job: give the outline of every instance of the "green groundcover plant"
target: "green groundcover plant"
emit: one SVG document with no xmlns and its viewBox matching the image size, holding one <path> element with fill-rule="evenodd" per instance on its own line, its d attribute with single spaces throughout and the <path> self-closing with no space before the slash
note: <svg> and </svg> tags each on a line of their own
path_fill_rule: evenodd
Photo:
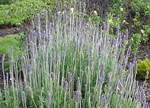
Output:
<svg viewBox="0 0 150 108">
<path fill-rule="evenodd" d="M 41 28 L 40 14 L 37 14 L 36 18 L 37 20 L 36 24 L 37 30 L 30 30 L 30 34 L 28 38 L 26 38 L 24 46 L 25 46 L 25 52 L 21 58 L 21 69 L 17 67 L 18 63 L 14 61 L 13 54 L 11 50 L 10 71 L 6 75 L 3 68 L 3 79 L 4 87 L 0 93 L 0 107 L 5 108 L 74 108 L 142 108 L 148 108 L 148 102 L 147 104 L 145 94 L 143 88 L 139 87 L 135 79 L 135 74 L 132 72 L 135 71 L 136 65 L 136 61 L 129 64 L 129 68 L 127 71 L 126 69 L 130 52 L 130 46 L 127 46 L 128 31 L 124 36 L 120 31 L 118 26 L 116 37 L 117 38 L 113 38 L 109 32 L 109 24 L 107 20 L 106 24 L 106 28 L 99 27 L 99 24 L 93 24 L 89 22 L 83 22 L 82 12 L 79 12 L 78 16 L 74 15 L 73 11 L 69 12 L 64 11 L 63 13 L 59 12 L 56 21 L 50 22 L 48 19 L 48 13 L 49 12 L 45 11 L 46 17 L 46 23 L 45 28 Z"/>
<path fill-rule="evenodd" d="M 21 51 L 23 47 L 22 45 L 23 43 L 23 38 L 25 37 L 23 33 L 21 33 L 18 35 L 19 34 L 14 35 L 10 35 L 3 37 L 0 38 L 0 53 L 4 54 L 4 53 L 8 55 L 10 58 L 10 49 L 13 48 L 15 55 L 17 55 L 21 56 L 21 52 L 23 51 Z"/>
<path fill-rule="evenodd" d="M 14 4 L 6 5 L 0 5 L 0 14 L 1 12 L 0 19 L 0 25 L 18 26 L 22 24 L 24 21 L 28 21 L 34 19 L 35 16 L 37 12 L 38 12 L 42 13 L 43 11 L 43 9 L 49 8 L 48 5 L 46 5 L 43 1 L 39 0 L 23 0 L 23 1 L 12 3 Z"/>
<path fill-rule="evenodd" d="M 20 34 L 10 35 L 8 35 L 4 37 L 0 37 L 0 54 L 5 54 L 6 59 L 7 58 L 4 63 L 5 71 L 7 71 L 8 73 L 9 67 L 9 61 L 11 57 L 10 50 L 11 49 L 13 49 L 14 55 L 17 55 L 18 58 L 20 58 L 22 54 L 23 50 L 23 39 L 25 38 L 25 34 L 21 33 Z"/>
<path fill-rule="evenodd" d="M 138 63 L 138 65 L 137 76 L 142 79 L 150 79 L 150 60 L 149 59 L 141 60 L 139 58 Z"/>
<path fill-rule="evenodd" d="M 61 7 L 65 4 L 66 5 L 72 6 L 73 4 L 73 0 L 62 0 L 64 1 L 56 0 L 21 0 L 15 1 L 17 0 L 11 1 L 12 0 L 6 1 L 5 0 L 0 2 L 0 14 L 1 12 L 0 19 L 0 26 L 18 26 L 25 22 L 33 20 L 36 14 L 36 13 L 40 13 L 42 14 L 44 9 L 48 10 L 50 14 L 54 14 L 50 16 L 55 16 L 55 12 L 58 10 L 63 10 L 63 7 Z M 3 2 L 2 4 L 4 3 L 5 5 L 1 5 L 1 2 Z M 11 3 L 13 4 L 8 4 Z"/>
</svg>

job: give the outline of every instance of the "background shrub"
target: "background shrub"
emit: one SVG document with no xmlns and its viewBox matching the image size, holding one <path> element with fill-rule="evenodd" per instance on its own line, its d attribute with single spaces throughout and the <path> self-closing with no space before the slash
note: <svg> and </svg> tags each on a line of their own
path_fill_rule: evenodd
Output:
<svg viewBox="0 0 150 108">
<path fill-rule="evenodd" d="M 150 60 L 149 59 L 141 60 L 139 58 L 138 63 L 138 65 L 137 76 L 142 79 L 150 79 L 150 73 L 149 75 L 150 71 Z"/>
</svg>

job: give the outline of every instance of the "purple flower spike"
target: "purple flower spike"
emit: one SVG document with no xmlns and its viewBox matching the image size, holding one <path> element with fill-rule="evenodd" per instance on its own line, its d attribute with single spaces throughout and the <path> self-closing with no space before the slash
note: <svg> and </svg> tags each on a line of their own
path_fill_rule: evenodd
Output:
<svg viewBox="0 0 150 108">
<path fill-rule="evenodd" d="M 100 96 L 100 106 L 102 106 L 104 108 L 105 108 L 105 107 L 107 103 L 106 96 Z"/>
<path fill-rule="evenodd" d="M 51 22 L 49 22 L 48 25 L 48 42 L 49 44 L 50 39 L 52 26 Z"/>
<path fill-rule="evenodd" d="M 100 57 L 101 53 L 101 47 L 102 46 L 98 45 L 98 54 Z"/>
<path fill-rule="evenodd" d="M 36 31 L 34 30 L 32 30 L 33 41 L 35 44 L 37 40 L 36 39 Z"/>
<path fill-rule="evenodd" d="M 109 84 L 111 79 L 110 73 L 108 73 L 107 78 L 107 84 Z"/>
<path fill-rule="evenodd" d="M 101 76 L 98 81 L 99 86 L 101 86 L 103 82 L 103 78 Z"/>
<path fill-rule="evenodd" d="M 104 70 L 104 64 L 102 64 L 102 76 L 101 74 L 102 78 L 104 78 L 105 75 Z"/>
<path fill-rule="evenodd" d="M 79 90 L 75 91 L 74 92 L 74 97 L 76 102 L 79 102 L 81 98 L 81 94 Z"/>
<path fill-rule="evenodd" d="M 24 46 L 28 46 L 28 38 L 25 38 L 24 45 Z"/>
<path fill-rule="evenodd" d="M 32 65 L 30 64 L 28 64 L 27 67 L 27 72 L 29 73 L 31 69 Z"/>
<path fill-rule="evenodd" d="M 57 13 L 57 21 L 60 22 L 61 21 L 61 17 L 62 15 L 60 11 Z"/>
<path fill-rule="evenodd" d="M 10 63 L 10 65 L 13 65 L 14 62 L 11 58 Z"/>
<path fill-rule="evenodd" d="M 73 79 L 73 73 L 71 72 L 69 72 L 68 77 L 69 81 L 72 81 Z"/>
<path fill-rule="evenodd" d="M 129 66 L 129 71 L 131 75 L 133 70 L 133 65 L 130 61 L 128 68 Z"/>
<path fill-rule="evenodd" d="M 120 33 L 119 32 L 118 37 L 117 41 L 118 39 L 118 43 L 120 46 L 122 38 L 122 34 Z"/>
<path fill-rule="evenodd" d="M 142 88 L 141 87 L 140 93 L 140 97 L 141 101 L 144 100 L 145 96 L 145 90 Z"/>
<path fill-rule="evenodd" d="M 45 13 L 46 16 L 48 13 L 48 11 L 46 10 L 42 11 Z"/>
<path fill-rule="evenodd" d="M 78 77 L 77 82 L 77 89 L 80 90 L 81 86 L 81 82 L 80 77 Z"/>
<path fill-rule="evenodd" d="M 36 18 L 38 26 L 38 30 L 40 31 L 40 27 L 41 21 L 40 20 L 41 16 L 40 13 L 37 13 Z"/>
<path fill-rule="evenodd" d="M 82 37 L 81 39 L 80 37 L 80 47 L 82 45 L 83 41 Z"/>
<path fill-rule="evenodd" d="M 118 86 L 117 87 L 119 95 L 122 95 L 123 90 L 123 86 L 120 80 L 118 80 Z"/>
<path fill-rule="evenodd" d="M 138 93 L 138 100 L 141 101 L 141 92 L 139 88 Z"/>
<path fill-rule="evenodd" d="M 33 30 L 30 30 L 29 34 L 31 42 L 32 40 L 33 42 Z"/>
<path fill-rule="evenodd" d="M 37 13 L 36 17 L 38 22 L 39 24 L 40 22 L 39 23 L 40 20 L 40 13 Z"/>
<path fill-rule="evenodd" d="M 37 21 L 37 25 L 38 24 L 37 26 L 38 30 L 39 39 L 40 41 L 41 33 L 41 25 L 40 16 L 41 18 L 40 13 L 37 13 L 36 17 Z"/>
</svg>

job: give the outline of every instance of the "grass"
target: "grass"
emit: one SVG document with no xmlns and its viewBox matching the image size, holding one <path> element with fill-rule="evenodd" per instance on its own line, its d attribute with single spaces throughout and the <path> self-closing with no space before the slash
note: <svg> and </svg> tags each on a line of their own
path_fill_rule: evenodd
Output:
<svg viewBox="0 0 150 108">
<path fill-rule="evenodd" d="M 22 47 L 23 40 L 20 39 L 23 38 L 23 33 L 19 34 L 13 35 L 8 35 L 4 37 L 1 37 L 0 40 L 0 53 L 2 54 L 6 54 L 10 57 L 9 58 L 11 57 L 10 52 L 11 47 L 14 51 L 14 54 L 17 55 L 21 56 L 23 45 Z"/>
<path fill-rule="evenodd" d="M 25 52 L 21 58 L 21 71 L 23 75 L 22 80 L 18 80 L 21 78 L 18 75 L 18 68 L 15 61 L 13 61 L 13 57 L 11 58 L 10 63 L 10 80 L 11 84 L 8 83 L 9 79 L 8 74 L 3 74 L 4 89 L 0 94 L 0 101 L 1 107 L 6 108 L 39 108 L 37 107 L 46 108 L 105 108 L 137 108 L 144 107 L 148 108 L 145 98 L 144 90 L 138 86 L 134 76 L 135 76 L 134 71 L 136 71 L 136 61 L 135 61 L 129 65 L 129 70 L 126 70 L 128 59 L 130 52 L 130 46 L 128 47 L 126 43 L 128 42 L 128 33 L 123 35 L 118 29 L 115 39 L 109 33 L 109 24 L 107 20 L 106 25 L 106 29 L 102 29 L 99 25 L 81 21 L 83 20 L 81 14 L 77 17 L 70 13 L 62 15 L 58 15 L 57 20 L 52 23 L 48 21 L 48 14 L 46 11 L 46 26 L 45 30 L 41 31 L 40 20 L 40 16 L 41 15 L 37 14 L 37 25 L 38 31 L 32 30 L 29 38 L 25 42 Z"/>
<path fill-rule="evenodd" d="M 25 36 L 23 33 L 19 33 L 21 34 L 8 35 L 4 37 L 0 37 L 0 54 L 6 54 L 7 58 L 8 57 L 4 63 L 5 71 L 5 72 L 9 72 L 9 60 L 11 59 L 11 55 L 12 56 L 10 51 L 12 50 L 10 49 L 13 49 L 13 53 L 15 58 L 13 59 L 17 61 L 18 58 L 20 58 L 23 52 L 23 40 Z"/>
</svg>

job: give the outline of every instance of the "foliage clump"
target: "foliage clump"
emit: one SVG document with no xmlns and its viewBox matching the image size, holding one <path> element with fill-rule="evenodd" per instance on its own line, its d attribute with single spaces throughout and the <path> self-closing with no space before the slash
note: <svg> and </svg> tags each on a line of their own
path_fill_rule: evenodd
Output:
<svg viewBox="0 0 150 108">
<path fill-rule="evenodd" d="M 4 3 L 5 5 L 0 5 L 0 14 L 1 12 L 0 19 L 0 26 L 4 26 L 2 25 L 9 26 L 18 26 L 22 24 L 24 22 L 33 20 L 35 17 L 36 13 L 41 13 L 42 15 L 44 10 L 48 10 L 49 12 L 53 14 L 53 17 L 58 10 L 62 10 L 61 4 L 62 6 L 62 4 L 71 5 L 73 4 L 73 1 L 65 0 L 63 2 L 59 0 L 19 0 L 19 2 L 13 1 L 13 3 L 12 4 L 8 3 L 9 2 Z M 0 1 L 0 4 L 3 4 L 3 3 L 1 3 Z"/>
<path fill-rule="evenodd" d="M 139 58 L 138 63 L 138 67 L 137 74 L 138 78 L 144 79 L 147 78 L 145 79 L 150 79 L 150 73 L 149 75 L 150 71 L 150 60 L 149 59 L 141 60 Z"/>
<path fill-rule="evenodd" d="M 22 50 L 21 52 L 23 45 L 22 47 L 23 40 L 22 40 L 24 36 L 22 33 L 21 34 L 17 35 L 19 34 L 14 35 L 10 35 L 3 37 L 0 38 L 0 53 L 5 54 L 6 54 L 10 57 L 11 56 L 10 53 L 10 49 L 13 48 L 15 56 L 16 55 L 22 56 L 21 55 Z"/>
<path fill-rule="evenodd" d="M 1 37 L 0 40 L 0 54 L 4 54 L 8 57 L 7 58 L 4 63 L 5 71 L 9 72 L 8 71 L 9 67 L 9 61 L 12 55 L 10 54 L 10 50 L 13 49 L 13 54 L 18 57 L 21 57 L 23 49 L 23 40 L 25 36 L 23 33 L 19 33 L 21 34 L 10 35 L 4 36 L 6 37 Z"/>
<path fill-rule="evenodd" d="M 0 5 L 0 14 L 1 12 L 0 19 L 0 26 L 2 25 L 17 26 L 21 25 L 21 23 L 23 23 L 25 21 L 29 20 L 34 19 L 36 13 L 38 12 L 42 12 L 44 8 L 45 9 L 46 8 L 46 4 L 42 1 L 38 0 L 40 1 L 36 0 L 25 0 L 23 1 L 14 3 L 10 5 Z"/>
</svg>

